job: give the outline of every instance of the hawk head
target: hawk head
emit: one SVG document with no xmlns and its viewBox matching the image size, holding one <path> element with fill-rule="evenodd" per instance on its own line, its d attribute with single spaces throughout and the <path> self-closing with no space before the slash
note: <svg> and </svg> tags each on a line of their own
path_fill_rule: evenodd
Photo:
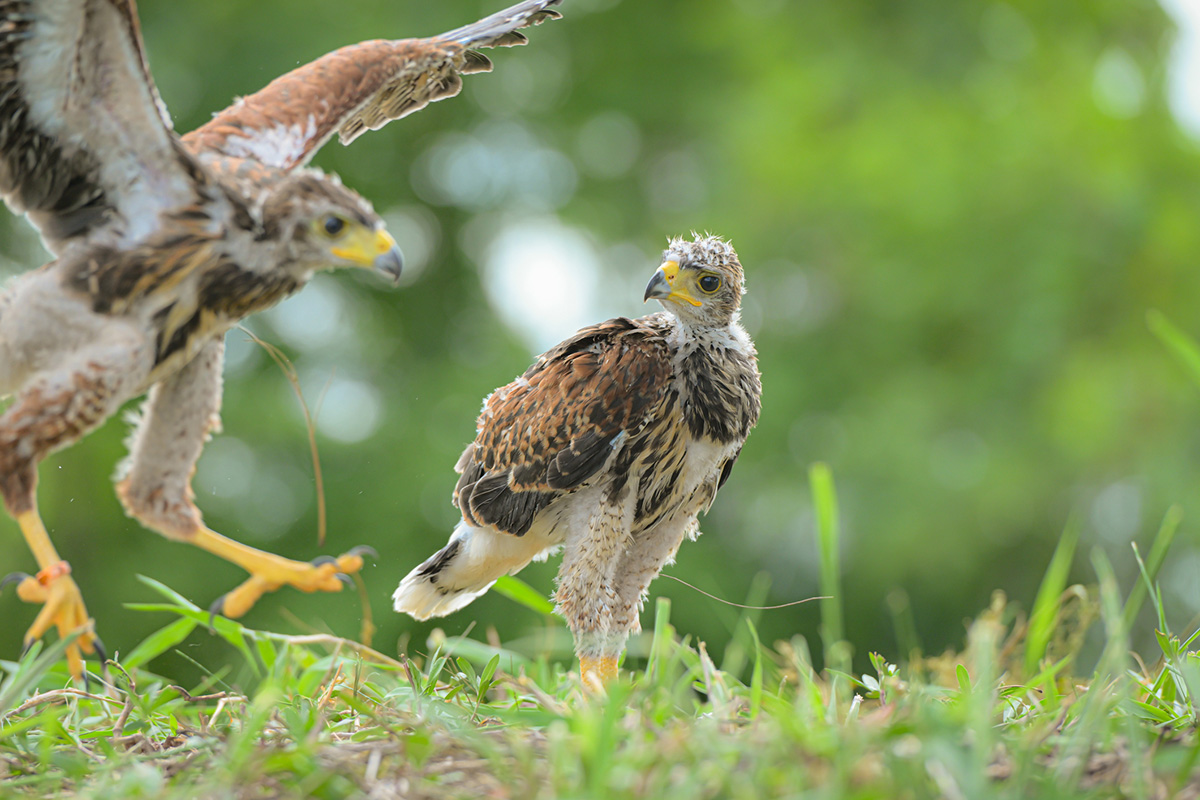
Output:
<svg viewBox="0 0 1200 800">
<path fill-rule="evenodd" d="M 309 170 L 298 170 L 275 182 L 268 191 L 261 206 L 262 238 L 272 240 L 282 246 L 284 260 L 279 264 L 305 279 L 315 270 L 348 267 L 372 268 L 398 283 L 404 259 L 393 237 L 385 230 L 383 221 L 364 198 L 342 185 L 336 177 Z"/>
<path fill-rule="evenodd" d="M 693 241 L 677 238 L 670 240 L 661 264 L 646 287 L 644 300 L 657 299 L 665 308 L 687 324 L 720 327 L 728 325 L 736 318 L 744 288 L 743 270 L 731 244 L 717 236 L 693 234 Z"/>
</svg>

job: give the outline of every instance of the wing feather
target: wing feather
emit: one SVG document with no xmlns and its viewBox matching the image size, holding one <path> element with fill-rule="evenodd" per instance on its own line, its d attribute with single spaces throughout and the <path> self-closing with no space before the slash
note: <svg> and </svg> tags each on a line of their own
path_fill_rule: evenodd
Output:
<svg viewBox="0 0 1200 800">
<path fill-rule="evenodd" d="M 470 523 L 491 525 L 518 536 L 526 533 L 537 513 L 556 498 L 592 481 L 629 437 L 641 430 L 666 396 L 673 375 L 668 347 L 659 329 L 640 321 L 619 318 L 585 329 L 541 357 L 522 377 L 489 395 L 479 418 L 477 435 L 456 466 L 461 474 L 454 500 Z"/>
<path fill-rule="evenodd" d="M 477 49 L 524 44 L 525 38 L 517 29 L 561 16 L 549 7 L 561 0 L 526 0 L 477 22 L 433 38 L 400 40 L 373 40 L 341 48 L 276 79 L 259 92 L 239 100 L 208 123 L 183 137 L 185 143 L 194 153 L 209 152 L 242 158 L 253 158 L 278 169 L 291 169 L 306 163 L 336 132 L 344 145 L 368 130 L 373 130 L 425 107 L 432 102 L 459 94 L 462 74 L 490 71 L 492 62 Z"/>
<path fill-rule="evenodd" d="M 133 0 L 0 0 L 0 195 L 11 208 L 30 217 L 50 251 L 58 255 L 72 242 L 82 239 L 112 247 L 134 243 L 156 228 L 159 212 L 194 201 L 194 167 L 179 146 L 147 68 Z"/>
</svg>

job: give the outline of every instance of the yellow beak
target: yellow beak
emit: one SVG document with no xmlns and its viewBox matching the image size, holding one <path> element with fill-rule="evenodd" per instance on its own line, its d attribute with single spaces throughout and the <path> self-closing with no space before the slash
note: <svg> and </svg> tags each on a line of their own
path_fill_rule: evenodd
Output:
<svg viewBox="0 0 1200 800">
<path fill-rule="evenodd" d="M 658 269 L 647 285 L 644 295 L 644 302 L 654 298 L 664 301 L 675 300 L 685 302 L 695 307 L 699 307 L 703 304 L 691 294 L 684 285 L 677 285 L 679 273 L 679 264 L 675 261 L 666 261 Z"/>
<path fill-rule="evenodd" d="M 403 266 L 403 256 L 393 237 L 384 229 L 373 230 L 363 227 L 356 227 L 343 238 L 338 247 L 331 248 L 330 253 L 340 259 L 365 268 L 372 268 L 390 277 L 393 282 L 398 282 Z"/>
</svg>

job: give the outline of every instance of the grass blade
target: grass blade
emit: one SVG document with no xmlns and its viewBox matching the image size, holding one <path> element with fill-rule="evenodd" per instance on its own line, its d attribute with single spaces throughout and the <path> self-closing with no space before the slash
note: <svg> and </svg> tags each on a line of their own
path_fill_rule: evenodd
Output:
<svg viewBox="0 0 1200 800">
<path fill-rule="evenodd" d="M 670 599 L 665 597 L 657 597 L 655 605 L 655 620 L 650 652 L 647 659 L 645 674 L 648 684 L 652 685 L 664 677 L 665 673 L 662 663 L 669 651 L 670 644 L 673 637 L 673 632 L 670 627 L 671 603 Z"/>
<path fill-rule="evenodd" d="M 1124 613 L 1124 622 L 1126 630 L 1131 630 L 1134 622 L 1158 573 L 1164 562 L 1182 520 L 1183 513 L 1181 507 L 1176 505 L 1169 508 L 1156 535 L 1144 565 L 1143 580 L 1135 583 L 1126 602 Z"/>
<path fill-rule="evenodd" d="M 121 660 L 122 666 L 129 670 L 142 666 L 185 640 L 196 626 L 196 621 L 185 617 L 181 617 L 147 637 L 135 647 L 129 655 Z"/>
<path fill-rule="evenodd" d="M 1193 381 L 1200 387 L 1200 348 L 1193 338 L 1169 321 L 1165 315 L 1156 310 L 1152 310 L 1147 313 L 1147 324 L 1153 334 L 1172 352 L 1185 368 Z"/>
<path fill-rule="evenodd" d="M 72 633 L 47 647 L 40 641 L 35 641 L 6 682 L 0 685 L 0 720 L 24 700 L 31 689 L 43 678 L 50 668 L 64 658 L 66 649 L 78 637 L 79 633 Z"/>
<path fill-rule="evenodd" d="M 754 656 L 750 689 L 750 718 L 756 720 L 762 707 L 763 697 L 763 651 L 757 630 L 752 620 L 747 617 L 746 624 L 753 641 Z"/>
<path fill-rule="evenodd" d="M 527 583 L 513 576 L 501 576 L 492 587 L 493 592 L 497 593 L 539 614 L 553 616 L 554 606 L 545 595 L 535 589 Z"/>
<path fill-rule="evenodd" d="M 164 584 L 150 577 L 139 574 L 135 577 L 142 583 L 153 589 L 164 597 L 181 607 L 190 609 L 194 611 L 201 611 L 199 607 L 177 592 Z"/>
<path fill-rule="evenodd" d="M 826 666 L 847 673 L 851 670 L 848 648 L 843 645 L 844 631 L 840 573 L 839 532 L 838 506 L 832 472 L 827 464 L 818 462 L 811 466 L 809 473 L 813 505 L 816 521 L 820 568 L 820 593 L 826 598 L 821 600 L 821 635 L 825 650 Z"/>
<path fill-rule="evenodd" d="M 1081 526 L 1077 517 L 1073 515 L 1068 522 L 1052 556 L 1036 596 L 1030 617 L 1025 654 L 1025 669 L 1027 674 L 1037 673 L 1055 628 L 1060 599 L 1064 590 L 1078 540 Z"/>
</svg>

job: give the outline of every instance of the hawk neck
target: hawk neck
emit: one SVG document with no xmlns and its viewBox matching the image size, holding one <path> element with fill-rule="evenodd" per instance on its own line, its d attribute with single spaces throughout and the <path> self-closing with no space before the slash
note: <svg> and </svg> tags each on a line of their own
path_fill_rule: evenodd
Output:
<svg viewBox="0 0 1200 800">
<path fill-rule="evenodd" d="M 753 343 L 736 318 L 725 326 L 715 327 L 688 325 L 678 321 L 668 338 L 672 345 L 685 418 L 690 435 L 695 438 L 707 438 L 722 444 L 739 443 L 745 439 L 756 422 L 760 411 L 761 382 Z"/>
</svg>

